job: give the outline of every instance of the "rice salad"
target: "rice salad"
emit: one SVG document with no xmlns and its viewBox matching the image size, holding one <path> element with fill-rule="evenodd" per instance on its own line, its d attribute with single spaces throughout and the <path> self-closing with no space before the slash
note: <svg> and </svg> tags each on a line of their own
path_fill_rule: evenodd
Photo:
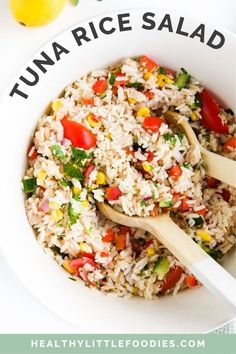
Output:
<svg viewBox="0 0 236 354">
<path fill-rule="evenodd" d="M 120 296 L 134 295 L 151 299 L 167 293 L 175 294 L 181 289 L 192 288 L 198 285 L 198 281 L 161 243 L 148 232 L 115 224 L 101 215 L 96 206 L 96 201 L 109 203 L 118 210 L 128 215 L 153 216 L 168 211 L 175 222 L 214 259 L 220 261 L 235 243 L 235 206 L 236 196 L 235 189 L 213 178 L 206 176 L 204 164 L 197 150 L 190 146 L 184 133 L 167 122 L 165 114 L 170 111 L 178 113 L 191 124 L 201 144 L 208 149 L 232 159 L 236 159 L 236 126 L 233 112 L 220 106 L 205 88 L 183 68 L 176 72 L 160 65 L 146 55 L 135 58 L 127 58 L 115 65 L 85 75 L 65 89 L 63 96 L 54 100 L 49 111 L 39 119 L 27 156 L 28 164 L 22 183 L 26 195 L 25 206 L 29 222 L 35 232 L 38 241 L 69 274 L 71 280 L 81 280 L 88 286 L 96 288 L 104 292 L 113 292 Z"/>
</svg>

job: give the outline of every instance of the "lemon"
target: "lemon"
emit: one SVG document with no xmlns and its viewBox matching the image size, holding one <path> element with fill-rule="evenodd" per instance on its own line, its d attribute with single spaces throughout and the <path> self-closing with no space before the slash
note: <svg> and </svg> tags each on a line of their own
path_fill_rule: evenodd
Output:
<svg viewBox="0 0 236 354">
<path fill-rule="evenodd" d="M 60 13 L 65 6 L 66 0 L 9 0 L 9 2 L 13 15 L 17 21 L 23 25 L 28 26 L 38 26 L 45 25 L 49 23 L 55 19 Z"/>
</svg>

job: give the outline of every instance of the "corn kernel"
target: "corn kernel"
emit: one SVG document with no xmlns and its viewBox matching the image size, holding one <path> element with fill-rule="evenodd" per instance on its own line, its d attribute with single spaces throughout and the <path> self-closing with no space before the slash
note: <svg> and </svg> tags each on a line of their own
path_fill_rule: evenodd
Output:
<svg viewBox="0 0 236 354">
<path fill-rule="evenodd" d="M 56 209 L 51 211 L 51 216 L 53 221 L 56 222 L 60 221 L 63 217 L 63 213 L 60 209 Z"/>
<path fill-rule="evenodd" d="M 197 236 L 201 238 L 202 241 L 210 242 L 212 239 L 212 238 L 206 231 L 202 230 L 197 230 L 196 233 Z"/>
<path fill-rule="evenodd" d="M 109 133 L 105 136 L 110 140 L 112 139 L 112 137 L 111 133 Z"/>
<path fill-rule="evenodd" d="M 152 166 L 147 162 L 145 160 L 142 164 L 143 170 L 146 172 L 150 172 L 152 170 Z"/>
<path fill-rule="evenodd" d="M 128 100 L 130 104 L 133 104 L 137 103 L 137 100 L 133 98 L 129 97 L 128 96 Z"/>
<path fill-rule="evenodd" d="M 155 249 L 153 247 L 149 247 L 147 250 L 147 254 L 150 256 L 154 255 L 155 253 Z"/>
<path fill-rule="evenodd" d="M 53 102 L 52 105 L 52 109 L 55 113 L 56 112 L 62 107 L 62 102 L 59 100 L 57 100 Z"/>
<path fill-rule="evenodd" d="M 47 172 L 44 170 L 40 170 L 37 177 L 39 181 L 44 181 L 47 175 Z"/>
<path fill-rule="evenodd" d="M 53 201 L 49 202 L 49 208 L 51 209 L 55 209 L 55 210 L 60 208 L 60 205 L 57 203 Z"/>
<path fill-rule="evenodd" d="M 150 114 L 150 109 L 147 107 L 142 107 L 138 110 L 137 115 L 139 117 L 148 117 Z"/>
<path fill-rule="evenodd" d="M 73 185 L 72 191 L 74 195 L 78 195 L 81 191 L 81 188 L 74 186 Z"/>
<path fill-rule="evenodd" d="M 80 245 L 80 250 L 83 252 L 92 253 L 92 250 L 90 246 L 83 242 L 80 242 L 79 247 Z"/>
<path fill-rule="evenodd" d="M 157 74 L 157 83 L 160 88 L 163 88 L 165 84 L 172 84 L 173 82 L 174 81 L 167 76 L 163 74 L 159 74 L 158 76 Z"/>
<path fill-rule="evenodd" d="M 193 111 L 191 114 L 191 120 L 194 121 L 198 121 L 199 119 L 199 118 L 196 113 L 196 112 Z"/>
<path fill-rule="evenodd" d="M 147 81 L 148 80 L 149 80 L 152 75 L 152 73 L 151 72 L 147 72 L 143 75 L 143 79 Z"/>
<path fill-rule="evenodd" d="M 82 206 L 85 207 L 89 206 L 89 202 L 87 200 L 83 200 L 85 201 L 82 201 Z"/>
<path fill-rule="evenodd" d="M 96 181 L 98 185 L 102 185 L 105 184 L 106 180 L 106 177 L 104 173 L 102 172 L 98 172 L 97 174 Z"/>
<path fill-rule="evenodd" d="M 101 123 L 100 119 L 93 114 L 89 114 L 87 117 L 87 120 L 89 124 L 92 128 L 99 126 Z"/>
<path fill-rule="evenodd" d="M 74 273 L 74 272 L 70 266 L 70 262 L 67 260 L 65 260 L 62 265 L 65 270 L 71 274 Z"/>
</svg>

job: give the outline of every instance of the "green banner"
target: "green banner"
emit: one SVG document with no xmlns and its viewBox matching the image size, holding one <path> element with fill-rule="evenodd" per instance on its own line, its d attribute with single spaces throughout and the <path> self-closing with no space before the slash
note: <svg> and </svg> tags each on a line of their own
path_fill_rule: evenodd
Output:
<svg viewBox="0 0 236 354">
<path fill-rule="evenodd" d="M 161 354 L 216 354 L 236 354 L 236 336 L 232 334 L 225 335 L 221 334 L 191 335 L 170 335 L 148 334 L 142 334 L 138 335 L 134 334 L 117 334 L 113 335 L 103 334 L 77 334 L 21 334 L 2 334 L 0 337 L 0 354 L 59 354 L 63 353 L 68 354 L 72 353 L 81 354 L 92 354 L 97 353 L 107 354 L 118 353 L 133 354 L 131 353 L 140 354 L 150 353 Z"/>
</svg>

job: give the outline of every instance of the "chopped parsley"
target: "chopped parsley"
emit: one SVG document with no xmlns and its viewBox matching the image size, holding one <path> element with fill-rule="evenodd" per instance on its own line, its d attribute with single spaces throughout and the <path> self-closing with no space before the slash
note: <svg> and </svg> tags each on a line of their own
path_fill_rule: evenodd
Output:
<svg viewBox="0 0 236 354">
<path fill-rule="evenodd" d="M 113 86 L 116 80 L 116 75 L 113 73 L 111 73 L 109 81 L 109 84 Z"/>
<path fill-rule="evenodd" d="M 74 163 L 70 162 L 68 162 L 64 167 L 64 173 L 69 176 L 69 177 L 78 179 L 81 182 L 83 182 L 85 177 L 84 176 L 80 169 Z"/>
<path fill-rule="evenodd" d="M 194 222 L 194 226 L 202 226 L 204 223 L 204 219 L 200 216 L 196 218 L 193 218 Z"/>
<path fill-rule="evenodd" d="M 160 74 L 166 75 L 166 69 L 162 67 L 160 67 L 157 69 L 157 73 Z"/>
<path fill-rule="evenodd" d="M 141 204 L 141 207 L 146 207 L 147 206 L 147 202 L 144 200 L 142 200 L 140 204 Z"/>
<path fill-rule="evenodd" d="M 176 137 L 173 135 L 175 134 L 167 133 L 165 134 L 164 135 L 165 142 L 168 142 L 172 144 L 173 145 L 175 145 L 176 141 Z"/>
<path fill-rule="evenodd" d="M 173 201 L 171 200 L 168 200 L 164 201 L 160 201 L 159 203 L 159 207 L 163 208 L 168 207 L 172 207 L 173 205 Z"/>
<path fill-rule="evenodd" d="M 142 83 L 138 82 L 134 82 L 132 83 L 130 82 L 125 85 L 127 88 L 134 88 L 138 90 L 139 91 L 143 91 L 145 87 L 144 86 Z"/>
<path fill-rule="evenodd" d="M 60 145 L 53 145 L 51 148 L 52 153 L 57 159 L 62 161 L 63 160 L 65 159 L 65 154 L 64 154 Z"/>
<path fill-rule="evenodd" d="M 188 162 L 189 163 L 185 163 L 181 164 L 181 166 L 187 169 L 190 169 L 191 168 L 191 164 Z"/>
</svg>

